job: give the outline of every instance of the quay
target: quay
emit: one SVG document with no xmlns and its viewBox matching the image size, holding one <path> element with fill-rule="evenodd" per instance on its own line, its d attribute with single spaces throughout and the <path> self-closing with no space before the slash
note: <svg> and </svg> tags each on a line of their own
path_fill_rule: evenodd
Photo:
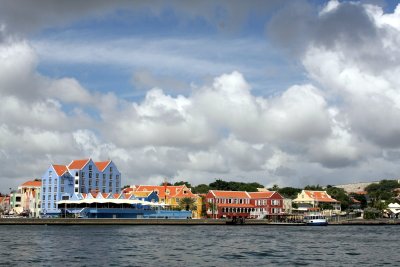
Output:
<svg viewBox="0 0 400 267">
<path fill-rule="evenodd" d="M 218 219 L 117 219 L 93 219 L 71 218 L 45 218 L 41 219 L 33 218 L 0 218 L 0 225 L 225 225 L 229 224 L 229 221 Z M 330 222 L 329 225 L 400 225 L 400 220 L 392 220 L 388 219 L 384 220 L 349 220 L 337 222 Z M 259 225 L 294 226 L 304 226 L 304 223 L 295 223 L 273 222 L 267 220 L 249 219 L 242 224 L 243 226 L 250 225 Z"/>
</svg>

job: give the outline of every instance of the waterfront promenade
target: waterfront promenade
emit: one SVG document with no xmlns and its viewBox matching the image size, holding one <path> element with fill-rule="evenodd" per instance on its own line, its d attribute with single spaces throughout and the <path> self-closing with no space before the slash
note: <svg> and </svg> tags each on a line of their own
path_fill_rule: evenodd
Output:
<svg viewBox="0 0 400 267">
<path fill-rule="evenodd" d="M 58 218 L 35 219 L 33 218 L 0 218 L 0 225 L 226 225 L 226 220 L 206 219 L 92 219 Z M 400 225 L 400 220 L 385 219 L 369 220 L 355 219 L 357 220 L 350 220 L 335 222 L 331 222 L 330 225 Z M 255 220 L 249 219 L 242 225 L 270 225 L 293 226 L 303 226 L 303 223 L 291 223 L 273 222 L 266 220 Z"/>
</svg>

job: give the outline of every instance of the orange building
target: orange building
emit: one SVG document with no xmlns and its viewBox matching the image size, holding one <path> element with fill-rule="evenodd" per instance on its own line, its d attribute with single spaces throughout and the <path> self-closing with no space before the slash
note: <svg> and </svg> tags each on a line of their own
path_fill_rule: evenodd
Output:
<svg viewBox="0 0 400 267">
<path fill-rule="evenodd" d="M 199 195 L 192 193 L 190 188 L 185 185 L 173 186 L 167 186 L 145 185 L 131 186 L 133 192 L 139 192 L 144 191 L 146 192 L 151 191 L 155 191 L 158 195 L 159 199 L 159 203 L 164 203 L 174 208 L 178 208 L 181 200 L 184 198 L 189 198 L 193 199 L 197 210 L 193 210 L 192 213 L 193 218 L 200 218 L 202 211 L 202 199 Z"/>
</svg>

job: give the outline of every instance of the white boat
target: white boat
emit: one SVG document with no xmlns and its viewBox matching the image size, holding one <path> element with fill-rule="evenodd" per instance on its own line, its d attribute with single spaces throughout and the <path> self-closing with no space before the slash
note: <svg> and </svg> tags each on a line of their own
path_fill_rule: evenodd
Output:
<svg viewBox="0 0 400 267">
<path fill-rule="evenodd" d="M 329 225 L 325 216 L 319 212 L 308 212 L 310 213 L 306 213 L 304 216 L 303 222 L 307 225 L 314 226 L 324 226 Z"/>
</svg>

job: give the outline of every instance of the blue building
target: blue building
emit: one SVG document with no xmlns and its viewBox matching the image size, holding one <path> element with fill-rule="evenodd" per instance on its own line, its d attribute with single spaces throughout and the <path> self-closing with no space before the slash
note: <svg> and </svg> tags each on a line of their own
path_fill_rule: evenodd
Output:
<svg viewBox="0 0 400 267">
<path fill-rule="evenodd" d="M 76 160 L 72 161 L 69 165 L 51 165 L 42 177 L 42 208 L 41 213 L 44 215 L 57 215 L 61 213 L 57 203 L 61 200 L 69 200 L 74 193 L 83 193 L 85 194 L 93 192 L 108 193 L 120 193 L 121 189 L 121 175 L 114 163 L 111 160 L 99 162 L 95 162 L 89 158 L 90 159 Z"/>
</svg>

